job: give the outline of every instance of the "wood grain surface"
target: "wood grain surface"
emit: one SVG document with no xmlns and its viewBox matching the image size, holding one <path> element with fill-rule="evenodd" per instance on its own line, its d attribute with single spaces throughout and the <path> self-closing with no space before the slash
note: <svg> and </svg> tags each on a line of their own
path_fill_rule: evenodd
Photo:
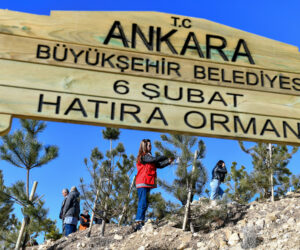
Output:
<svg viewBox="0 0 300 250">
<path fill-rule="evenodd" d="M 300 129 L 300 59 L 298 48 L 206 20 L 169 14 L 150 12 L 84 12 L 53 11 L 50 16 L 35 15 L 4 10 L 0 10 L 0 134 L 6 134 L 9 130 L 12 117 L 23 117 L 28 118 L 156 131 L 182 133 L 213 137 L 261 141 L 299 145 Z"/>
</svg>

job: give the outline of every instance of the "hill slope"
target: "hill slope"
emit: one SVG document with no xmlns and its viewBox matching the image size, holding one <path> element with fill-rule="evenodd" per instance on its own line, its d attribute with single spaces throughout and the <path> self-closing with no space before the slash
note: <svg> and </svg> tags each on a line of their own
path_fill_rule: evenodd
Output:
<svg viewBox="0 0 300 250">
<path fill-rule="evenodd" d="M 210 224 L 210 230 L 201 231 L 193 233 L 189 232 L 184 232 L 180 229 L 175 227 L 176 222 L 164 222 L 157 225 L 152 222 L 148 222 L 140 231 L 133 233 L 130 227 L 117 227 L 117 225 L 111 224 L 107 224 L 105 237 L 99 236 L 100 226 L 94 224 L 91 238 L 85 238 L 86 231 L 76 232 L 68 237 L 64 237 L 55 242 L 46 242 L 42 245 L 30 248 L 33 249 L 45 249 L 49 250 L 58 249 L 113 249 L 117 250 L 124 249 L 128 250 L 181 249 L 249 249 L 249 248 L 262 250 L 269 249 L 269 250 L 278 249 L 300 250 L 300 193 L 290 193 L 279 201 L 261 203 L 257 202 L 253 202 L 246 206 L 241 206 L 237 204 L 230 204 L 226 209 L 226 214 L 231 214 L 229 219 L 222 221 L 222 218 Z M 194 210 L 202 206 L 201 201 L 194 201 L 192 208 Z M 213 207 L 209 203 L 205 209 L 221 209 L 219 206 Z"/>
</svg>

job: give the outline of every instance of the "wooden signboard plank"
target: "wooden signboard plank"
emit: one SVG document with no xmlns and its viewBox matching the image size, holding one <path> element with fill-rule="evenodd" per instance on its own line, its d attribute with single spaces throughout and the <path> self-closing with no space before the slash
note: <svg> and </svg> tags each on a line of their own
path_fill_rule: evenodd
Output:
<svg viewBox="0 0 300 250">
<path fill-rule="evenodd" d="M 198 59 L 196 60 L 181 58 L 177 58 L 133 52 L 97 47 L 84 46 L 68 43 L 60 43 L 47 40 L 29 38 L 4 34 L 0 34 L 0 58 L 12 60 L 30 62 L 90 70 L 95 71 L 115 73 L 123 75 L 130 75 L 141 76 L 160 79 L 169 79 L 175 81 L 189 82 L 194 83 L 212 85 L 237 89 L 245 89 L 295 95 L 300 95 L 300 73 L 292 73 L 281 70 L 270 70 L 251 65 L 244 66 L 234 65 L 229 65 L 225 63 L 213 63 Z"/>
<path fill-rule="evenodd" d="M 153 79 L 150 78 L 116 74 L 66 68 L 5 60 L 0 60 L 0 85 L 5 86 L 15 86 L 21 88 L 43 90 L 60 92 L 61 96 L 65 93 L 77 94 L 123 100 L 143 102 L 149 102 L 157 104 L 164 104 L 194 108 L 199 108 L 213 110 L 234 112 L 273 117 L 292 118 L 296 119 L 300 117 L 300 97 L 283 94 L 279 94 L 221 87 L 216 88 L 212 86 L 167 80 Z"/>
<path fill-rule="evenodd" d="M 13 114 L 14 117 L 31 117 L 35 119 L 39 119 L 78 123 L 121 127 L 126 128 L 166 132 L 191 134 L 233 139 L 264 141 L 268 141 L 278 143 L 285 143 L 299 145 L 300 121 L 293 119 L 271 118 L 263 116 L 253 116 L 246 114 L 240 114 L 232 112 L 221 112 L 195 108 L 190 108 L 179 106 L 175 108 L 165 104 L 159 105 L 151 103 L 145 103 L 130 101 L 116 100 L 108 98 L 94 98 L 90 96 L 81 95 L 65 94 L 63 96 L 58 92 L 52 92 L 4 86 L 0 86 L 0 113 Z M 15 101 L 21 96 L 21 100 Z"/>
<path fill-rule="evenodd" d="M 4 10 L 0 10 L 0 33 L 19 35 L 29 37 L 42 38 L 55 41 L 68 42 L 96 46 L 102 46 L 131 51 L 137 51 L 155 54 L 168 55 L 197 59 L 201 58 L 211 61 L 225 62 L 229 64 L 240 64 L 247 65 L 252 64 L 273 69 L 300 73 L 300 56 L 297 47 L 282 43 L 203 19 L 153 12 L 118 12 L 52 11 L 50 16 L 35 15 Z M 254 62 L 250 62 L 249 56 L 242 55 L 247 48 Z M 223 46 L 222 52 L 213 48 Z"/>
<path fill-rule="evenodd" d="M 0 135 L 8 132 L 12 117 L 19 117 L 137 129 L 191 134 L 224 138 L 274 142 L 300 145 L 300 55 L 296 47 L 275 41 L 206 20 L 154 12 L 52 12 L 50 17 L 0 10 Z"/>
</svg>

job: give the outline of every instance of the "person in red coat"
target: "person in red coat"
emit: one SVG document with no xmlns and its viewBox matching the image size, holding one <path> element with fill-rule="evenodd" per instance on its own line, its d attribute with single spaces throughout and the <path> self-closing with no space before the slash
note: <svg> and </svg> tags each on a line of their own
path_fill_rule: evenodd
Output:
<svg viewBox="0 0 300 250">
<path fill-rule="evenodd" d="M 144 225 L 145 215 L 146 211 L 148 207 L 148 197 L 151 189 L 157 187 L 156 181 L 157 179 L 157 171 L 156 173 L 157 168 L 163 168 L 167 166 L 173 162 L 174 158 L 168 158 L 164 156 L 160 156 L 154 157 L 151 154 L 151 141 L 148 139 L 143 139 L 140 145 L 139 152 L 137 158 L 137 169 L 136 182 L 136 186 L 138 193 L 138 207 L 136 217 L 136 222 L 134 228 L 135 231 L 140 229 Z"/>
</svg>

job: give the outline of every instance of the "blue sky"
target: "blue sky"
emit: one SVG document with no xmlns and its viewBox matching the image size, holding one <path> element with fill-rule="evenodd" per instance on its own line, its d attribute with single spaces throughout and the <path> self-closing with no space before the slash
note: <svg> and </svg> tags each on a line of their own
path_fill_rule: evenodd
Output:
<svg viewBox="0 0 300 250">
<path fill-rule="evenodd" d="M 145 1 L 93 1 L 89 0 L 81 1 L 47 1 L 31 1 L 1 0 L 0 9 L 6 9 L 36 14 L 49 15 L 51 10 L 123 11 L 155 11 L 207 19 L 219 23 L 262 36 L 300 47 L 300 34 L 299 30 L 300 18 L 299 12 L 300 0 L 288 1 L 275 0 L 259 1 L 229 1 L 213 0 L 209 1 L 191 0 L 180 1 L 176 0 L 170 1 L 157 0 Z M 60 223 L 58 216 L 62 199 L 61 190 L 79 184 L 79 177 L 87 179 L 88 175 L 83 162 L 84 158 L 89 156 L 92 148 L 97 146 L 104 152 L 109 146 L 109 142 L 102 139 L 101 127 L 63 123 L 47 122 L 48 126 L 40 138 L 45 144 L 56 144 L 59 148 L 59 157 L 46 166 L 31 171 L 30 186 L 35 179 L 39 182 L 37 192 L 45 195 L 44 199 L 49 210 L 49 217 L 58 220 L 58 227 Z M 240 150 L 237 141 L 231 140 L 208 138 L 202 138 L 207 146 L 206 156 L 203 162 L 210 174 L 212 168 L 219 159 L 223 159 L 229 168 L 234 160 L 239 166 L 244 165 L 249 171 L 251 167 L 251 158 Z M 159 133 L 121 129 L 120 141 L 124 143 L 128 154 L 137 154 L 140 139 L 148 138 L 153 141 L 159 139 Z M 4 171 L 5 183 L 9 185 L 20 179 L 25 181 L 26 175 L 25 171 L 9 165 L 1 160 L 0 167 Z M 300 151 L 290 161 L 289 167 L 294 174 L 299 174 Z M 170 175 L 175 172 L 174 167 L 169 167 L 159 171 L 159 176 L 168 180 Z M 16 118 L 13 122 L 12 131 L 19 127 L 19 123 Z"/>
</svg>

